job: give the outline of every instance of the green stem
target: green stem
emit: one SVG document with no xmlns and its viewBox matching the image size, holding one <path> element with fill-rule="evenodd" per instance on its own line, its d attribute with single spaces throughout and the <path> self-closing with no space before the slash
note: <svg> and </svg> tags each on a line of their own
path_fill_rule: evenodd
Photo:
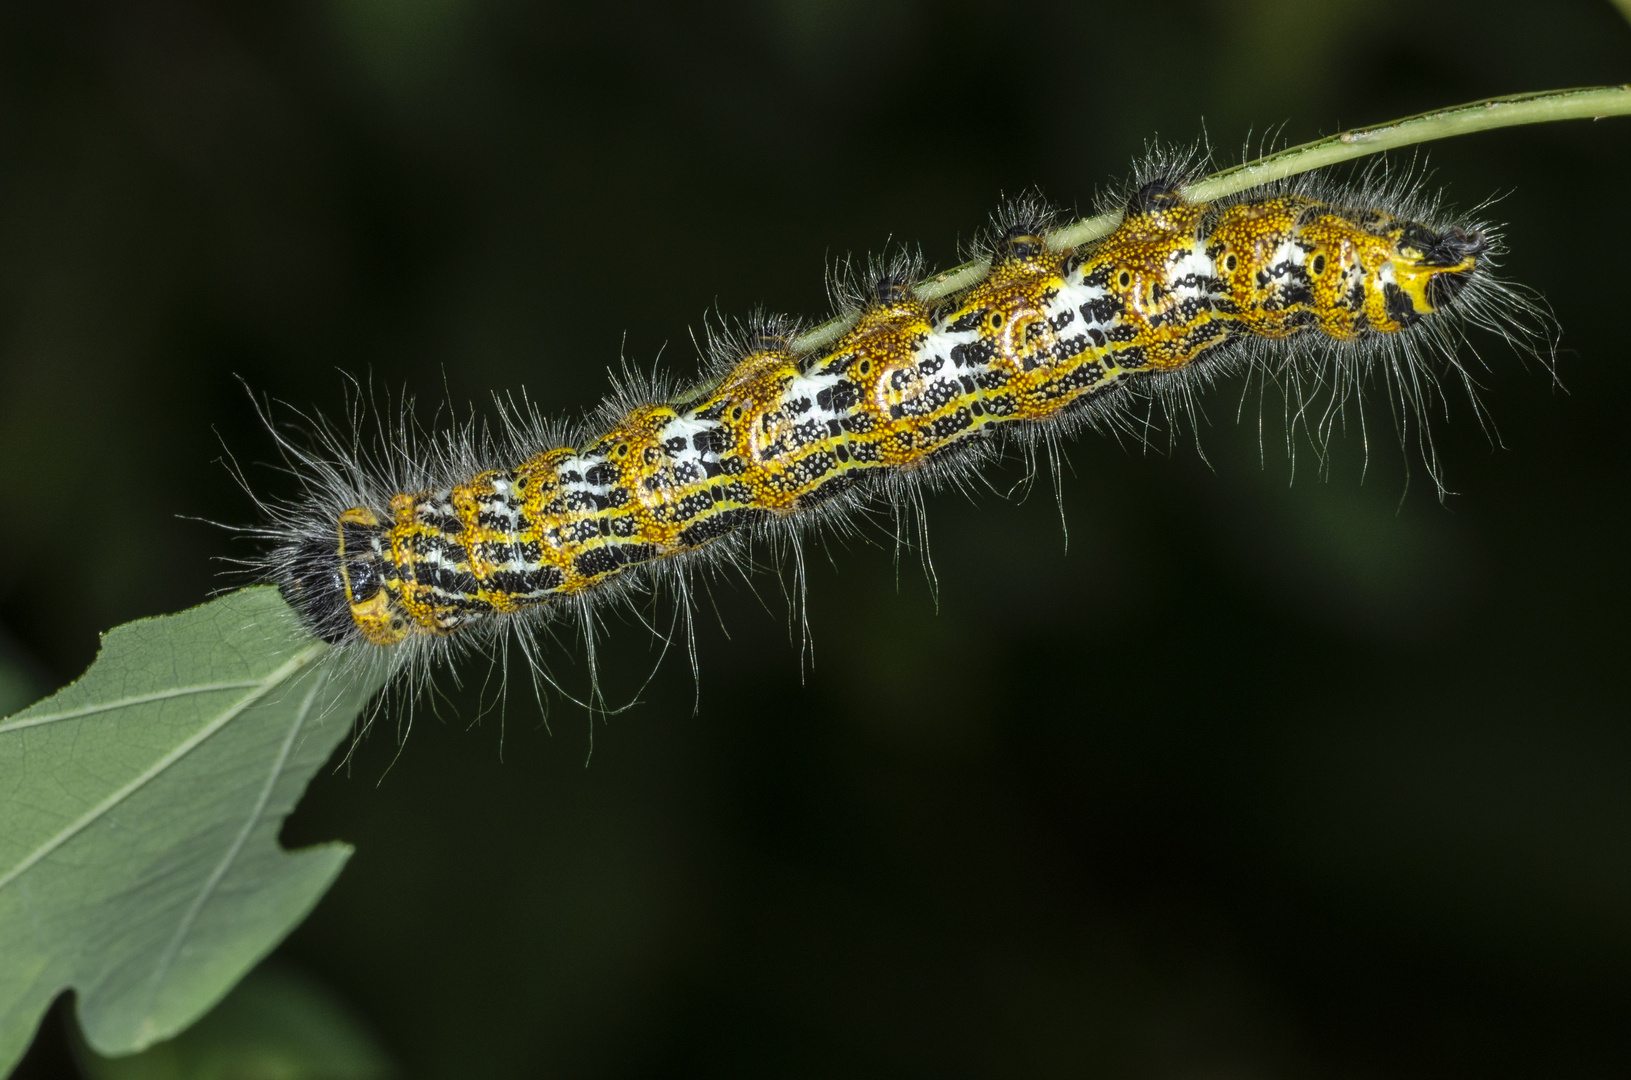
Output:
<svg viewBox="0 0 1631 1080">
<path fill-rule="evenodd" d="M 1222 171 L 1183 189 L 1185 197 L 1196 202 L 1208 202 L 1277 180 L 1395 148 L 1495 128 L 1561 120 L 1631 115 L 1631 84 L 1617 86 L 1581 88 L 1497 97 L 1343 133 L 1294 147 Z M 981 259 L 943 271 L 920 283 L 915 291 L 920 300 L 931 301 L 974 285 L 989 272 L 989 262 Z M 1047 235 L 1050 248 L 1071 249 L 1109 234 L 1119 223 L 1122 215 L 1115 213 L 1081 219 Z M 794 352 L 805 353 L 836 340 L 853 322 L 853 316 L 841 316 L 820 324 L 793 341 Z"/>
</svg>

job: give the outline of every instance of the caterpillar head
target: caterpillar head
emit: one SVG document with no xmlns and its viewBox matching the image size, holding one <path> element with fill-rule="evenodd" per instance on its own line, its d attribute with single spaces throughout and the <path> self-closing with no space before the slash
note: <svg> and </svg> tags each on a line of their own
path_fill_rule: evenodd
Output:
<svg viewBox="0 0 1631 1080">
<path fill-rule="evenodd" d="M 1480 231 L 1452 227 L 1438 233 L 1423 224 L 1403 223 L 1392 232 L 1393 252 L 1392 262 L 1394 282 L 1416 313 L 1430 313 L 1451 305 L 1477 273 L 1480 258 L 1493 249 L 1494 241 Z"/>
</svg>

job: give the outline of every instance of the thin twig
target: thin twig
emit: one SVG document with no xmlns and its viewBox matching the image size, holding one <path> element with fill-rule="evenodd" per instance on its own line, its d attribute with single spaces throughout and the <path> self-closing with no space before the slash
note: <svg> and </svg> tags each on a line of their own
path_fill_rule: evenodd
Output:
<svg viewBox="0 0 1631 1080">
<path fill-rule="evenodd" d="M 1616 86 L 1570 89 L 1496 97 L 1370 127 L 1356 129 L 1291 148 L 1221 171 L 1184 189 L 1184 195 L 1192 201 L 1206 202 L 1281 179 L 1398 147 L 1496 128 L 1551 121 L 1631 115 L 1631 84 Z M 934 274 L 914 289 L 918 298 L 929 302 L 975 284 L 989 272 L 989 261 L 977 260 Z M 1047 235 L 1048 246 L 1057 250 L 1077 247 L 1107 235 L 1120 223 L 1120 213 L 1084 218 Z M 853 315 L 825 321 L 793 341 L 794 352 L 805 353 L 835 341 L 853 323 Z M 1623 10 L 1631 11 L 1631 0 L 1613 0 Z"/>
</svg>

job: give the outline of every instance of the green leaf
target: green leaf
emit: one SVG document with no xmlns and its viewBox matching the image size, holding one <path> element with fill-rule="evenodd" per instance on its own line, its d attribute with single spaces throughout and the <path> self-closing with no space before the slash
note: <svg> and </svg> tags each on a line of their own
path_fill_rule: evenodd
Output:
<svg viewBox="0 0 1631 1080">
<path fill-rule="evenodd" d="M 208 1014 L 182 1034 L 129 1057 L 109 1058 L 85 1052 L 82 1060 L 90 1080 L 230 1080 L 251 1077 L 261 1080 L 383 1080 L 394 1072 L 383 1051 L 339 999 L 321 985 L 290 968 L 269 961 L 255 969 Z"/>
<path fill-rule="evenodd" d="M 77 990 L 79 1020 L 90 1045 L 102 1054 L 128 1054 L 179 1032 L 204 1012 L 292 929 L 326 891 L 351 852 L 341 843 L 286 853 L 275 840 L 282 821 L 384 677 L 382 671 L 338 670 L 324 645 L 305 633 L 274 589 L 244 590 L 183 613 L 126 624 L 105 635 L 101 653 L 86 675 L 63 691 L 0 724 L 0 1074 L 15 1065 L 47 1005 L 66 987 Z"/>
</svg>

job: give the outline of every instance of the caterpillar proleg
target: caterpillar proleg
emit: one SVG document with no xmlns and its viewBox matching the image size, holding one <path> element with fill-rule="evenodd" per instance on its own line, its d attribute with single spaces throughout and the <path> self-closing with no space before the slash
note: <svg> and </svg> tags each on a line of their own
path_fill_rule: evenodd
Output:
<svg viewBox="0 0 1631 1080">
<path fill-rule="evenodd" d="M 977 250 L 990 264 L 982 279 L 930 299 L 920 261 L 899 252 L 840 282 L 841 333 L 803 335 L 794 320 L 761 316 L 710 339 L 707 373 L 692 387 L 624 386 L 579 429 L 544 422 L 530 403 L 501 409 L 496 427 L 468 425 L 428 442 L 407 423 L 376 453 L 364 452 L 360 436 L 321 425 L 315 447 L 286 445 L 307 497 L 272 509 L 271 550 L 261 567 L 316 635 L 336 645 L 426 657 L 436 648 L 490 642 L 548 619 L 711 558 L 729 558 L 753 540 L 847 518 L 871 498 L 907 499 L 918 485 L 960 481 L 1005 446 L 1051 444 L 1086 427 L 1127 430 L 1139 402 L 1183 406 L 1205 381 L 1242 368 L 1301 393 L 1308 378 L 1327 393 L 1324 406 L 1296 405 L 1305 423 L 1326 419 L 1370 377 L 1380 381 L 1411 424 L 1436 388 L 1436 362 L 1467 378 L 1458 355 L 1468 324 L 1522 344 L 1538 309 L 1492 272 L 1501 247 L 1493 225 L 1444 211 L 1411 174 L 1389 183 L 1381 172 L 1346 187 L 1314 175 L 1207 202 L 1185 197 L 1194 170 L 1175 155 L 1158 155 L 1115 200 L 1120 224 L 1100 239 L 1061 245 L 1055 215 L 1035 199 L 1004 206 Z"/>
</svg>

